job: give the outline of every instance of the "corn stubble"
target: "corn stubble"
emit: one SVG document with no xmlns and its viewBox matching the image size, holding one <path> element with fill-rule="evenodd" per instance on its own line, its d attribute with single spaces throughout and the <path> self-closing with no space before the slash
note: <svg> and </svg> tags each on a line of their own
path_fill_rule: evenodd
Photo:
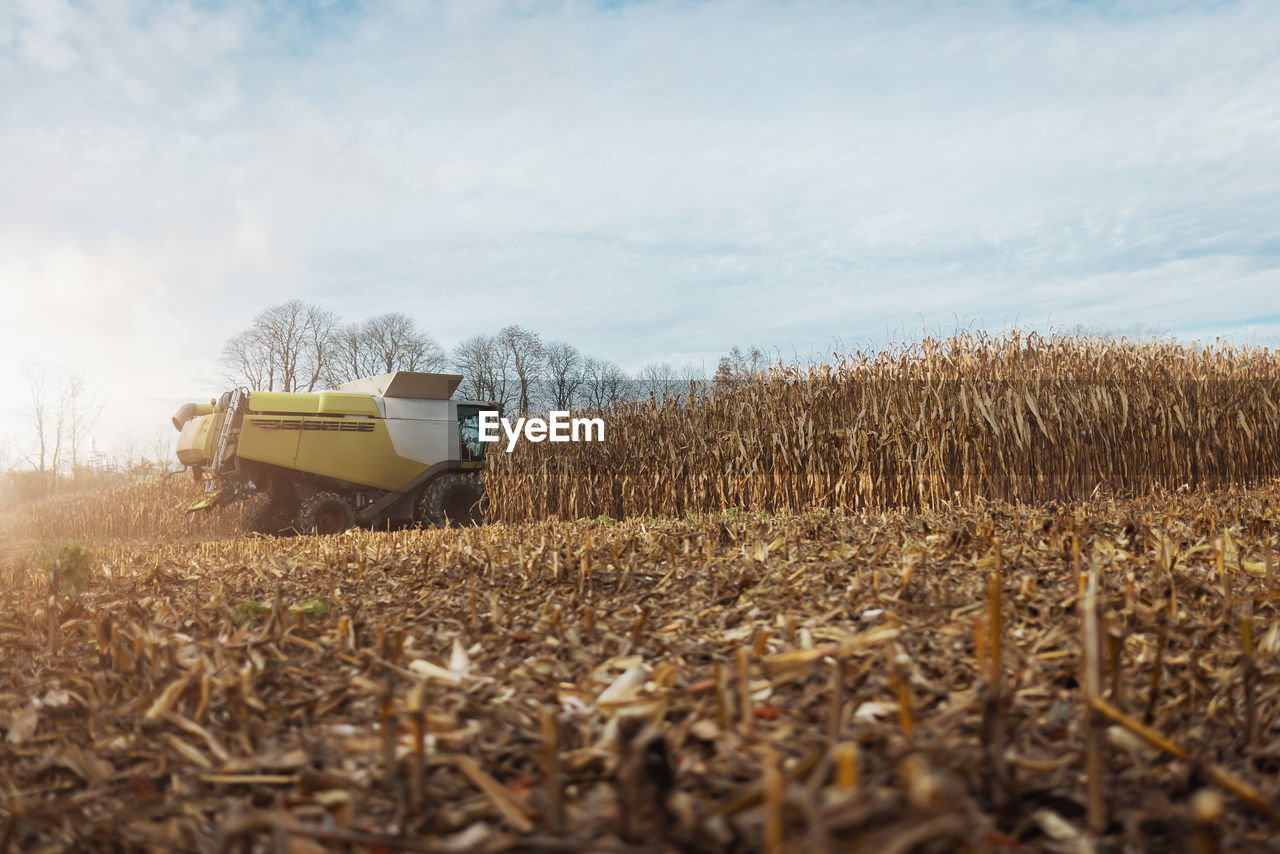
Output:
<svg viewBox="0 0 1280 854">
<path fill-rule="evenodd" d="M 894 851 L 923 850 L 1091 850 L 1099 838 L 1140 850 L 1165 850 L 1189 839 L 1226 848 L 1262 848 L 1276 831 L 1274 742 L 1280 713 L 1280 632 L 1271 547 L 1280 489 L 1275 486 L 1139 500 L 1100 496 L 1065 509 L 1027 509 L 992 501 L 961 509 L 849 514 L 720 515 L 703 519 L 551 522 L 324 537 L 101 545 L 82 584 L 60 594 L 34 565 L 7 554 L 0 570 L 0 663 L 7 680 L 0 697 L 0 850 L 471 850 Z"/>
<path fill-rule="evenodd" d="M 771 512 L 797 511 L 815 507 L 869 509 L 934 507 L 981 498 L 1033 503 L 1084 498 L 1100 486 L 1141 495 L 1155 488 L 1218 487 L 1280 475 L 1280 359 L 1265 349 L 1224 347 L 1200 349 L 1166 343 L 1010 334 L 994 339 L 967 335 L 862 355 L 807 369 L 780 368 L 701 395 L 696 388 L 666 406 L 647 401 L 622 406 L 608 415 L 605 443 L 549 444 L 520 443 L 512 453 L 491 453 L 487 481 L 493 517 L 504 521 L 717 512 L 732 507 Z"/>
</svg>

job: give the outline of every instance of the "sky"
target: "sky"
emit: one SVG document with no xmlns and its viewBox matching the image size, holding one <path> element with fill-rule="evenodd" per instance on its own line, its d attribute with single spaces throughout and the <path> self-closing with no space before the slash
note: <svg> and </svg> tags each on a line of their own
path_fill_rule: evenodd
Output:
<svg viewBox="0 0 1280 854">
<path fill-rule="evenodd" d="M 732 345 L 759 345 L 788 360 L 956 329 L 1063 328 L 1156 332 L 1196 340 L 1280 346 L 1280 4 L 1273 2 L 728 2 L 680 0 L 645 2 L 154 2 L 150 0 L 0 0 L 0 465 L 19 465 L 31 446 L 24 368 L 36 362 L 81 375 L 102 407 L 93 440 L 108 455 L 144 453 L 172 436 L 168 418 L 180 402 L 205 399 L 228 386 L 218 362 L 223 344 L 268 306 L 297 296 L 355 321 L 388 311 L 406 312 L 445 347 L 514 322 L 634 370 L 651 361 L 713 366 Z"/>
</svg>

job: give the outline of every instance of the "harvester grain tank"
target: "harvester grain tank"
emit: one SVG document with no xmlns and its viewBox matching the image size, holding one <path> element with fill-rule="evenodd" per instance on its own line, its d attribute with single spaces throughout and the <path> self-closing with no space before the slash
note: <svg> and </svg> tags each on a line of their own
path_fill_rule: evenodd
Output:
<svg viewBox="0 0 1280 854">
<path fill-rule="evenodd" d="M 401 371 L 347 382 L 327 392 L 295 393 L 231 390 L 209 404 L 184 404 L 172 418 L 179 432 L 177 459 L 205 484 L 205 495 L 189 509 L 194 510 L 250 499 L 245 528 L 269 534 L 287 531 L 334 533 L 356 526 L 379 527 L 413 524 L 476 524 L 482 521 L 485 505 L 482 478 L 485 445 L 479 441 L 479 413 L 502 410 L 492 403 L 451 399 L 461 375 Z"/>
</svg>

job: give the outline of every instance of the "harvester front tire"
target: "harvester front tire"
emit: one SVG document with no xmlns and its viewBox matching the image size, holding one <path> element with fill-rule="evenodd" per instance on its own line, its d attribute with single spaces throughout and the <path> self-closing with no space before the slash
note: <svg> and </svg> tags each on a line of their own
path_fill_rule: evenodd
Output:
<svg viewBox="0 0 1280 854">
<path fill-rule="evenodd" d="M 292 514 L 287 506 L 268 495 L 261 494 L 250 499 L 242 517 L 242 529 L 247 533 L 255 533 L 274 536 L 290 531 L 292 524 Z"/>
<path fill-rule="evenodd" d="M 324 535 L 341 533 L 353 527 L 355 523 L 354 512 L 349 502 L 338 494 L 330 492 L 321 492 L 312 496 L 302 503 L 298 516 L 298 527 L 303 533 Z"/>
<path fill-rule="evenodd" d="M 442 527 L 479 525 L 483 523 L 487 505 L 483 484 L 476 476 L 452 471 L 436 478 L 425 489 L 419 503 L 419 517 L 424 523 Z"/>
</svg>

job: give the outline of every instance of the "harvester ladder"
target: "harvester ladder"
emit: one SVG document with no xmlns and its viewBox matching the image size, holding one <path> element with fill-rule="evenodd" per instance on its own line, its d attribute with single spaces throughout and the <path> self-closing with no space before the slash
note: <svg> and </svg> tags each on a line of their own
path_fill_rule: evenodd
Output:
<svg viewBox="0 0 1280 854">
<path fill-rule="evenodd" d="M 240 417 L 245 404 L 245 393 L 238 388 L 230 392 L 226 415 L 223 421 L 215 454 L 212 464 L 212 468 L 215 474 L 222 474 L 225 460 L 228 454 L 228 448 L 232 446 L 232 441 L 239 435 L 243 419 Z"/>
</svg>

